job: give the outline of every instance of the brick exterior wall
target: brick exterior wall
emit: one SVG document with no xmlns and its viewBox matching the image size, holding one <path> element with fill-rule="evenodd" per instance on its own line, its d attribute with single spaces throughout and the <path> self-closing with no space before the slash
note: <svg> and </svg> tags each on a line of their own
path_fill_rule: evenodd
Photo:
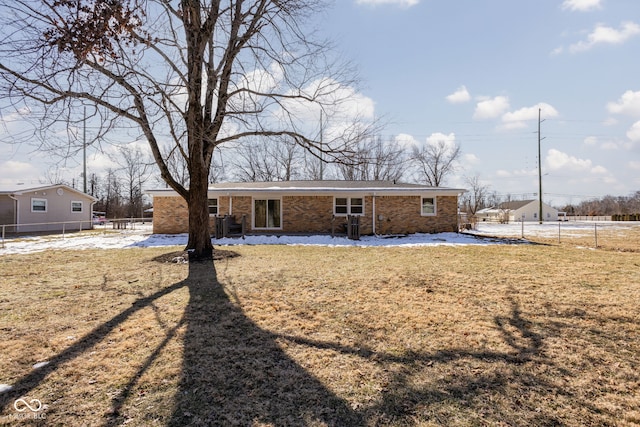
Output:
<svg viewBox="0 0 640 427">
<path fill-rule="evenodd" d="M 283 212 L 283 230 L 293 233 L 331 233 L 333 210 L 333 196 L 285 196 L 282 198 Z"/>
<path fill-rule="evenodd" d="M 376 233 L 381 234 L 429 233 L 448 232 L 456 232 L 458 227 L 457 216 L 457 196 L 440 196 L 436 198 L 436 216 L 421 216 L 421 205 L 422 201 L 420 196 L 378 196 L 376 200 Z"/>
<path fill-rule="evenodd" d="M 159 234 L 175 234 L 188 232 L 188 214 L 187 203 L 182 197 L 178 196 L 165 197 L 163 196 L 154 196 L 153 203 L 154 212 L 153 213 L 153 232 Z"/>
<path fill-rule="evenodd" d="M 421 216 L 421 196 L 375 196 L 376 234 L 401 234 L 451 232 L 457 230 L 457 196 L 440 196 L 436 198 L 436 216 Z M 283 233 L 328 233 L 332 232 L 333 204 L 334 198 L 330 196 L 283 196 L 281 206 Z M 153 232 L 171 234 L 188 232 L 188 213 L 186 203 L 180 196 L 155 196 L 154 201 L 154 211 Z M 232 200 L 232 211 L 238 223 L 243 215 L 247 216 L 247 231 L 252 232 L 252 196 L 234 196 Z M 360 221 L 361 235 L 373 234 L 372 216 L 373 212 L 373 196 L 365 196 L 364 214 Z M 229 196 L 220 196 L 218 200 L 218 215 L 222 216 L 229 213 Z M 344 232 L 340 226 L 346 222 L 346 217 L 336 217 L 334 225 L 337 232 Z M 210 223 L 212 234 L 214 231 L 215 221 L 212 216 Z"/>
</svg>

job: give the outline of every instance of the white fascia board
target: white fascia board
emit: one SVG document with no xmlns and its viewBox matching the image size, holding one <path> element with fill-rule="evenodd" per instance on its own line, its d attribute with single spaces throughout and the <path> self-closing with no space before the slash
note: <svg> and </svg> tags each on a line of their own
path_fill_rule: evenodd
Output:
<svg viewBox="0 0 640 427">
<path fill-rule="evenodd" d="M 64 184 L 54 184 L 50 185 L 35 187 L 22 188 L 16 191 L 11 191 L 1 192 L 1 194 L 7 194 L 21 196 L 27 193 L 49 190 L 54 189 L 61 188 L 65 191 L 72 192 L 82 196 L 86 197 L 96 202 L 99 200 L 95 197 L 73 188 Z"/>
<path fill-rule="evenodd" d="M 381 188 L 372 187 L 368 188 L 342 188 L 328 187 L 306 188 L 286 187 L 288 188 L 276 187 L 254 188 L 232 187 L 227 188 L 209 188 L 208 193 L 211 196 L 235 196 L 283 195 L 314 196 L 323 195 L 348 194 L 364 196 L 392 196 L 425 195 L 459 196 L 467 191 L 463 189 L 445 188 L 406 188 L 402 189 L 381 187 Z M 148 190 L 143 193 L 153 196 L 160 197 L 165 197 L 178 196 L 178 193 L 171 189 L 159 189 L 157 190 Z"/>
</svg>

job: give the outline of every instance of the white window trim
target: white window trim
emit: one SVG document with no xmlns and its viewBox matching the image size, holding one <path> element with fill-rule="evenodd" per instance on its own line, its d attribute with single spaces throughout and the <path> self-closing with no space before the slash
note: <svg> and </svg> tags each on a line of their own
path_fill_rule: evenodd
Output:
<svg viewBox="0 0 640 427">
<path fill-rule="evenodd" d="M 282 230 L 284 221 L 283 216 L 283 206 L 282 197 L 265 197 L 252 197 L 252 203 L 251 207 L 252 211 L 252 229 L 257 230 Z M 256 227 L 255 223 L 256 218 L 255 211 L 255 200 L 266 200 L 267 202 L 270 200 L 278 200 L 280 204 L 280 227 Z"/>
<path fill-rule="evenodd" d="M 84 203 L 81 201 L 71 201 L 71 213 L 78 214 L 80 214 L 84 212 Z M 80 211 L 74 211 L 73 207 L 74 203 L 79 203 L 80 205 Z"/>
<path fill-rule="evenodd" d="M 37 198 L 31 198 L 31 212 L 34 213 L 47 213 L 48 211 L 48 201 L 47 199 Z M 36 201 L 43 201 L 44 203 L 45 208 L 44 211 L 40 210 L 35 210 L 33 209 L 35 200 Z"/>
<path fill-rule="evenodd" d="M 426 217 L 430 217 L 437 216 L 437 197 L 435 196 L 421 196 L 420 201 L 420 210 L 421 216 Z M 433 213 L 424 213 L 423 210 L 424 199 L 433 199 L 434 211 Z"/>
<path fill-rule="evenodd" d="M 349 215 L 358 216 L 364 216 L 366 211 L 365 206 L 365 196 L 342 197 L 334 196 L 333 201 L 333 212 L 334 216 L 345 217 Z M 337 205 L 335 201 L 339 198 L 347 199 L 347 213 L 337 213 L 336 210 Z M 352 213 L 352 209 L 351 200 L 356 198 L 362 200 L 362 213 Z"/>
<path fill-rule="evenodd" d="M 218 215 L 219 211 L 219 198 L 215 197 L 211 197 L 210 199 L 209 197 L 207 201 L 209 214 L 210 217 L 214 217 Z M 213 215 L 210 211 L 209 200 L 216 200 L 216 213 L 214 214 Z"/>
</svg>

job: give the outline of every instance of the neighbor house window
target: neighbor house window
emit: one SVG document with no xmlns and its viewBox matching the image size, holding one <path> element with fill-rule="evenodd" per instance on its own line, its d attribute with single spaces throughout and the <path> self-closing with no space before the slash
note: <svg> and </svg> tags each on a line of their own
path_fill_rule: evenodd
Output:
<svg viewBox="0 0 640 427">
<path fill-rule="evenodd" d="M 421 214 L 424 216 L 431 216 L 436 215 L 436 199 L 433 197 L 423 197 L 422 199 Z"/>
<path fill-rule="evenodd" d="M 214 199 L 216 198 L 212 199 L 208 199 L 208 205 L 209 215 L 212 216 L 216 216 L 218 213 L 218 199 Z"/>
<path fill-rule="evenodd" d="M 71 211 L 74 213 L 82 213 L 83 211 L 83 203 L 80 201 L 72 201 L 71 204 Z"/>
<path fill-rule="evenodd" d="M 40 199 L 32 198 L 31 201 L 31 211 L 34 212 L 47 212 L 47 200 L 45 199 Z"/>
<path fill-rule="evenodd" d="M 281 201 L 278 199 L 256 199 L 254 202 L 254 224 L 256 229 L 261 228 L 281 228 Z"/>
<path fill-rule="evenodd" d="M 335 198 L 334 207 L 334 215 L 362 215 L 364 212 L 364 198 Z"/>
</svg>

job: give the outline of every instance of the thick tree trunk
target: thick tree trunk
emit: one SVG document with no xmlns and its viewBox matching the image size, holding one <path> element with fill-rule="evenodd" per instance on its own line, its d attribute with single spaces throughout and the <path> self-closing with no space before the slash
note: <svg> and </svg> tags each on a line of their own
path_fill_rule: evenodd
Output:
<svg viewBox="0 0 640 427">
<path fill-rule="evenodd" d="M 190 178 L 190 184 L 188 200 L 189 222 L 189 237 L 187 246 L 190 260 L 207 260 L 212 259 L 213 253 L 209 223 L 208 198 L 208 183 L 206 171 L 201 173 L 195 173 L 192 171 Z"/>
</svg>

